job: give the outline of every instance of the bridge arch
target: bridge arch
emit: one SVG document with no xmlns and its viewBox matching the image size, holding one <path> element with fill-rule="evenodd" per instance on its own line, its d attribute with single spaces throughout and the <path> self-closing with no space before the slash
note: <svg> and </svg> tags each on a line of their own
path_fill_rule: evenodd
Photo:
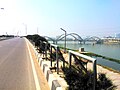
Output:
<svg viewBox="0 0 120 90">
<path fill-rule="evenodd" d="M 79 40 L 77 41 L 82 42 L 83 40 L 78 34 L 74 33 L 69 33 L 71 34 L 67 34 L 66 36 L 72 36 L 72 37 L 76 39 L 74 40 Z M 65 36 L 64 34 L 60 35 L 56 40 L 57 41 L 59 41 L 63 39 L 64 37 L 65 39 Z"/>
<path fill-rule="evenodd" d="M 91 41 L 99 44 L 103 43 L 103 40 L 100 38 L 96 36 L 90 36 L 92 37 L 88 37 L 84 39 L 84 45 L 85 43 L 85 42 L 90 41 L 91 43 Z"/>
<path fill-rule="evenodd" d="M 93 37 L 88 37 L 84 39 L 85 41 L 90 40 L 98 41 L 102 39 L 96 36 L 91 36 Z"/>
</svg>

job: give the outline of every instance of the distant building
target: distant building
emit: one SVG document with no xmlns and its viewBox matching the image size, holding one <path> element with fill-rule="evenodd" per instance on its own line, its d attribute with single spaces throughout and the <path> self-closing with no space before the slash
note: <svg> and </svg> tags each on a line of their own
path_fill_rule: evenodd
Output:
<svg viewBox="0 0 120 90">
<path fill-rule="evenodd" d="M 120 33 L 117 33 L 116 36 L 116 38 L 120 38 Z"/>
<path fill-rule="evenodd" d="M 106 44 L 120 44 L 120 33 L 119 35 L 117 34 L 116 33 L 115 37 L 110 36 L 106 37 L 103 38 L 103 43 Z"/>
</svg>

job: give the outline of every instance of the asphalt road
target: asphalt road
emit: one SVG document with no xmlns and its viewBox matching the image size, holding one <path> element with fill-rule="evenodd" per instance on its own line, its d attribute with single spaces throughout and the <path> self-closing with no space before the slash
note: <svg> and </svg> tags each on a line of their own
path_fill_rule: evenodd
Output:
<svg viewBox="0 0 120 90">
<path fill-rule="evenodd" d="M 35 82 L 34 78 L 31 64 L 30 60 L 30 56 L 28 52 L 28 48 L 26 44 L 26 42 L 24 38 L 13 38 L 15 39 L 3 40 L 5 41 L 0 41 L 0 90 L 34 90 L 36 89 Z"/>
</svg>

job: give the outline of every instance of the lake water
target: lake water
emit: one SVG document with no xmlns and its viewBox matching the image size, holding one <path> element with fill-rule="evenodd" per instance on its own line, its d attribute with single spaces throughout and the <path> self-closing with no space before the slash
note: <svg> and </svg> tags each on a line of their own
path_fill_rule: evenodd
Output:
<svg viewBox="0 0 120 90">
<path fill-rule="evenodd" d="M 82 46 L 79 42 L 75 41 L 67 41 L 67 43 L 66 47 L 72 49 L 77 50 L 82 47 L 83 47 L 85 51 L 91 52 L 101 55 L 113 58 L 118 59 L 120 60 L 120 44 L 109 45 L 103 44 L 96 44 L 94 45 L 89 43 L 85 44 L 82 44 Z M 102 58 L 97 57 L 99 58 L 97 58 L 97 63 L 102 65 L 105 66 L 112 68 L 118 71 L 120 71 L 120 64 L 119 64 L 115 62 L 109 61 Z M 64 47 L 64 41 L 59 41 L 58 44 L 59 45 L 63 47 Z"/>
</svg>

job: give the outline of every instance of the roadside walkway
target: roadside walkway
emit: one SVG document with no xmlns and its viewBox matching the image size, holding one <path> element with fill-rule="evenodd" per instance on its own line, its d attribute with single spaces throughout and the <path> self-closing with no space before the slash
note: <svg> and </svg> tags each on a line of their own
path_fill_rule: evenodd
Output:
<svg viewBox="0 0 120 90">
<path fill-rule="evenodd" d="M 44 75 L 40 67 L 38 62 L 37 61 L 37 57 L 35 55 L 34 48 L 32 44 L 30 42 L 29 44 L 30 50 L 32 54 L 32 56 L 36 70 L 36 74 L 37 73 L 40 85 L 40 87 L 41 89 L 39 90 L 50 90 L 50 88 Z"/>
</svg>

